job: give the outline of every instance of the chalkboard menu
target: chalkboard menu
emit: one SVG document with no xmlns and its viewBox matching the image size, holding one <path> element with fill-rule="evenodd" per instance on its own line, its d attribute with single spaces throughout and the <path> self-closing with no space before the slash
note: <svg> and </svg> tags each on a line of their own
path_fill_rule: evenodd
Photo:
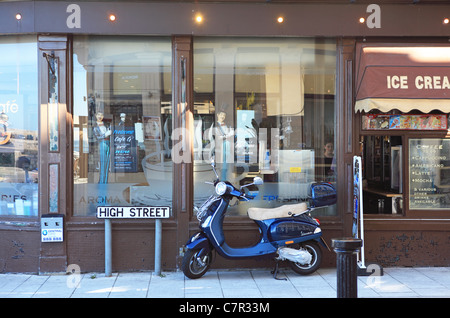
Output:
<svg viewBox="0 0 450 318">
<path fill-rule="evenodd" d="M 119 125 L 114 127 L 113 134 L 113 168 L 115 172 L 137 172 L 137 151 L 136 144 L 135 131 L 134 126 Z"/>
<path fill-rule="evenodd" d="M 434 138 L 432 139 L 410 139 L 409 144 L 409 210 L 421 210 L 450 209 L 450 139 L 442 139 Z"/>
</svg>

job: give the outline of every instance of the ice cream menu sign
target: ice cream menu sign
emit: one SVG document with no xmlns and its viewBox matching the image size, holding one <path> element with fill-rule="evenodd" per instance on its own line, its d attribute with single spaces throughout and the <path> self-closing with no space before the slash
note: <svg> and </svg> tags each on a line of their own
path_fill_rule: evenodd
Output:
<svg viewBox="0 0 450 318">
<path fill-rule="evenodd" d="M 428 138 L 430 139 L 410 139 L 409 142 L 409 200 L 409 208 L 418 210 L 443 209 L 448 209 L 450 202 L 450 139 Z"/>
</svg>

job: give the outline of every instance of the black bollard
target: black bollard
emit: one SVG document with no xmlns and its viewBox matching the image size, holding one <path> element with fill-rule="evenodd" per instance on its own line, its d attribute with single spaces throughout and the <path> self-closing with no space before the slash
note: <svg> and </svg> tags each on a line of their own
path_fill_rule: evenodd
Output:
<svg viewBox="0 0 450 318">
<path fill-rule="evenodd" d="M 357 253 L 362 244 L 362 239 L 356 239 L 349 237 L 351 238 L 344 238 L 332 239 L 332 246 L 337 255 L 337 298 L 357 298 Z"/>
</svg>

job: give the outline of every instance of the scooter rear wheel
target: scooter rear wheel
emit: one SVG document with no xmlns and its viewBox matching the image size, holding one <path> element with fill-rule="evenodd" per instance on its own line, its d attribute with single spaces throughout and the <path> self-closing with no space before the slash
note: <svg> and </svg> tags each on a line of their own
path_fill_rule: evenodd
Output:
<svg viewBox="0 0 450 318">
<path fill-rule="evenodd" d="M 186 277 L 193 279 L 201 278 L 208 270 L 211 264 L 212 256 L 211 252 L 205 256 L 201 258 L 198 257 L 198 253 L 202 250 L 198 249 L 193 249 L 195 250 L 190 250 L 186 251 L 184 256 L 182 262 L 181 268 Z"/>
<path fill-rule="evenodd" d="M 307 264 L 302 264 L 290 261 L 289 260 L 289 264 L 294 271 L 298 274 L 303 275 L 307 275 L 312 273 L 316 271 L 320 266 L 322 259 L 322 252 L 319 246 L 316 242 L 309 241 L 299 245 L 298 248 L 302 248 L 307 250 L 312 256 L 311 262 Z"/>
</svg>

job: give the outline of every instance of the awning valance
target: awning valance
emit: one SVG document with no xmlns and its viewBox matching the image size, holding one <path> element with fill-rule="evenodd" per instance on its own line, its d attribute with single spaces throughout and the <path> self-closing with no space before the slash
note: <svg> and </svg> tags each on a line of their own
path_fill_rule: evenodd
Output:
<svg viewBox="0 0 450 318">
<path fill-rule="evenodd" d="M 439 110 L 450 114 L 450 46 L 439 46 L 420 44 L 389 44 L 385 45 L 361 43 L 357 45 L 356 50 L 357 54 L 356 59 L 356 97 L 355 112 L 362 111 L 378 110 L 385 112 L 395 109 L 405 112 L 416 110 L 427 113 L 433 110 Z"/>
</svg>

